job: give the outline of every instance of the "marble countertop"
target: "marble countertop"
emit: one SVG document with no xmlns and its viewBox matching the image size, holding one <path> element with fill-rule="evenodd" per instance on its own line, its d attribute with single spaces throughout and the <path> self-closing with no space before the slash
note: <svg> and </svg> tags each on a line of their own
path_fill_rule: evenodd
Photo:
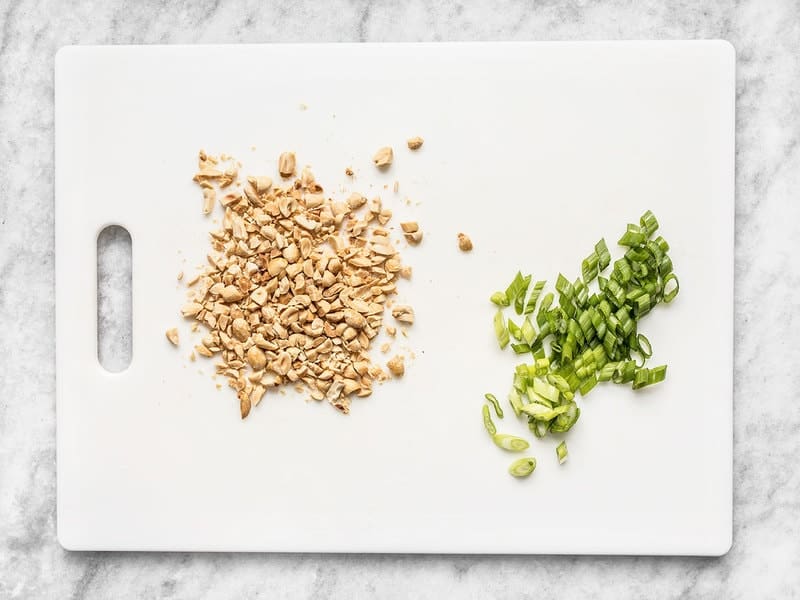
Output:
<svg viewBox="0 0 800 600">
<path fill-rule="evenodd" d="M 557 597 L 566 598 L 777 598 L 794 597 L 800 585 L 800 471 L 795 464 L 800 448 L 800 407 L 793 396 L 800 385 L 800 319 L 792 291 L 800 288 L 800 267 L 794 255 L 800 245 L 800 144 L 800 5 L 791 0 L 660 3 L 653 0 L 567 3 L 502 1 L 492 3 L 343 1 L 278 3 L 218 1 L 186 3 L 7 0 L 0 7 L 0 315 L 0 598 L 183 598 L 302 597 L 325 598 Z M 55 538 L 55 442 L 53 186 L 53 62 L 56 49 L 67 44 L 188 43 L 323 41 L 388 41 L 650 39 L 728 39 L 737 49 L 736 257 L 735 316 L 734 544 L 731 552 L 719 559 L 632 557 L 419 556 L 91 553 L 72 553 L 62 550 Z"/>
</svg>

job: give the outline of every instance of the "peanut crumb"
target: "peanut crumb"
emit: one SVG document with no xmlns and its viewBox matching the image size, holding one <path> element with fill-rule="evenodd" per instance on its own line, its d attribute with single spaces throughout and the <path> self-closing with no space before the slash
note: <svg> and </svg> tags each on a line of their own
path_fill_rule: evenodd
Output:
<svg viewBox="0 0 800 600">
<path fill-rule="evenodd" d="M 391 312 L 393 317 L 399 322 L 410 324 L 414 324 L 414 317 L 415 317 L 413 309 L 409 306 L 403 305 L 399 305 L 392 308 Z"/>
<path fill-rule="evenodd" d="M 387 353 L 390 349 L 391 347 L 389 343 L 388 342 L 381 345 L 380 349 L 382 353 Z"/>
<path fill-rule="evenodd" d="M 417 136 L 408 139 L 407 142 L 408 148 L 412 150 L 417 150 L 422 146 L 424 142 L 423 138 Z"/>
<path fill-rule="evenodd" d="M 462 233 L 458 233 L 458 246 L 460 250 L 464 252 L 468 252 L 473 249 L 473 245 L 471 240 L 466 234 Z"/>
<path fill-rule="evenodd" d="M 401 227 L 405 237 L 409 244 L 416 245 L 422 241 L 423 234 L 419 227 L 417 222 L 411 221 L 413 222 L 401 222 Z"/>
<path fill-rule="evenodd" d="M 184 272 L 182 271 L 180 271 L 177 275 L 177 280 L 180 281 L 182 280 L 184 276 Z"/>
<path fill-rule="evenodd" d="M 179 334 L 177 328 L 173 328 L 167 329 L 165 333 L 166 337 L 169 341 L 171 343 L 175 346 L 179 346 Z"/>
<path fill-rule="evenodd" d="M 352 177 L 354 174 L 354 172 L 352 168 L 351 167 L 347 167 L 345 170 L 345 174 L 349 177 Z"/>
<path fill-rule="evenodd" d="M 391 147 L 386 146 L 381 148 L 377 151 L 373 157 L 373 162 L 377 168 L 385 168 L 389 166 L 393 161 L 393 151 Z"/>
<path fill-rule="evenodd" d="M 405 371 L 404 364 L 404 357 L 401 355 L 397 355 L 391 359 L 387 362 L 387 366 L 389 370 L 394 376 L 399 377 L 403 375 Z"/>
<path fill-rule="evenodd" d="M 294 152 L 284 152 L 279 156 L 278 169 L 281 177 L 288 178 L 294 175 L 296 167 L 296 158 Z"/>
</svg>

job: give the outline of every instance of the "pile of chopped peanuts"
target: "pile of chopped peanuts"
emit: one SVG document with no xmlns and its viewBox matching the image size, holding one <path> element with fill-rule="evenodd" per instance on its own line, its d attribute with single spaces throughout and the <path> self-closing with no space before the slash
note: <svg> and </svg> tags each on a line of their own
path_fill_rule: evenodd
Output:
<svg viewBox="0 0 800 600">
<path fill-rule="evenodd" d="M 239 164 L 225 154 L 218 157 L 201 152 L 195 181 L 203 188 L 203 212 L 210 215 L 218 201 L 225 211 L 220 229 L 210 232 L 211 251 L 206 269 L 186 283 L 190 289 L 190 301 L 181 310 L 183 317 L 194 319 L 208 331 L 195 350 L 198 355 L 216 358 L 216 374 L 224 376 L 237 395 L 242 419 L 246 417 L 268 390 L 288 383 L 306 391 L 314 400 L 326 400 L 345 415 L 350 409 L 352 396 L 365 397 L 372 393 L 374 382 L 405 373 L 404 357 L 397 355 L 388 361 L 389 374 L 369 359 L 370 344 L 384 326 L 384 309 L 390 307 L 394 323 L 384 327 L 390 338 L 397 335 L 397 329 L 414 323 L 414 309 L 392 303 L 398 277 L 411 278 L 411 268 L 403 264 L 386 227 L 393 214 L 377 197 L 370 200 L 354 192 L 343 202 L 328 198 L 308 167 L 296 175 L 296 155 L 286 152 L 279 157 L 280 185 L 267 176 L 248 177 L 245 183 L 239 181 Z M 416 224 L 404 224 L 403 231 L 412 244 L 422 235 Z M 391 162 L 391 152 L 384 149 L 374 159 L 381 168 Z M 170 330 L 166 336 L 177 345 L 177 331 Z"/>
</svg>

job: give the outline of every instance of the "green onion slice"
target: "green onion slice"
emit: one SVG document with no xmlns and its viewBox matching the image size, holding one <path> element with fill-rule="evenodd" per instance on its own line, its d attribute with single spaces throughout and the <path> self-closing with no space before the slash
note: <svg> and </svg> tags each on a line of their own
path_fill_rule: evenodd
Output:
<svg viewBox="0 0 800 600">
<path fill-rule="evenodd" d="M 679 291 L 679 285 L 678 278 L 671 272 L 664 278 L 663 285 L 664 294 L 663 298 L 666 303 L 670 303 L 677 295 Z M 672 283 L 674 281 L 674 286 L 667 290 L 668 284 Z"/>
<path fill-rule="evenodd" d="M 563 464 L 567 460 L 568 454 L 567 446 L 565 441 L 562 441 L 556 448 L 556 452 L 559 464 Z"/>
<path fill-rule="evenodd" d="M 643 334 L 638 334 L 636 339 L 639 351 L 644 358 L 650 358 L 652 355 L 652 350 L 651 345 L 647 337 Z"/>
<path fill-rule="evenodd" d="M 531 275 L 523 276 L 519 270 L 506 291 L 506 296 L 510 303 L 513 303 L 517 314 L 522 314 L 524 306 L 524 299 L 531 280 Z"/>
<path fill-rule="evenodd" d="M 523 312 L 527 315 L 532 313 L 535 309 L 536 304 L 543 289 L 546 283 L 546 280 L 540 280 L 536 281 L 531 291 L 531 294 L 526 304 Z"/>
<path fill-rule="evenodd" d="M 528 418 L 528 426 L 536 438 L 543 438 L 547 433 L 549 431 L 550 423 L 549 421 L 537 420 L 530 416 Z"/>
<path fill-rule="evenodd" d="M 491 403 L 498 418 L 504 418 L 504 413 L 497 399 L 494 395 L 490 393 L 486 393 L 484 396 L 487 401 Z"/>
<path fill-rule="evenodd" d="M 507 322 L 508 330 L 509 334 L 516 340 L 521 341 L 522 337 L 520 328 L 510 317 Z"/>
<path fill-rule="evenodd" d="M 645 368 L 644 367 L 637 369 L 634 377 L 632 386 L 634 390 L 665 381 L 667 365 L 662 365 L 651 369 Z"/>
<path fill-rule="evenodd" d="M 509 402 L 516 416 L 520 416 L 523 404 L 519 393 L 516 389 L 512 389 L 508 396 Z"/>
<path fill-rule="evenodd" d="M 569 405 L 562 405 L 554 408 L 550 408 L 543 404 L 537 402 L 533 402 L 522 406 L 522 412 L 523 412 L 536 420 L 549 421 L 565 413 L 569 410 Z"/>
<path fill-rule="evenodd" d="M 570 401 L 567 405 L 567 410 L 561 414 L 557 416 L 555 420 L 550 424 L 550 431 L 559 433 L 563 433 L 569 430 L 577 421 L 580 415 L 580 409 L 574 401 Z"/>
<path fill-rule="evenodd" d="M 484 404 L 482 408 L 483 418 L 484 425 L 489 435 L 494 436 L 496 433 L 496 429 L 495 425 L 492 420 L 489 409 L 488 405 Z"/>
<path fill-rule="evenodd" d="M 642 229 L 648 237 L 652 235 L 659 227 L 659 224 L 654 214 L 648 209 L 640 218 L 640 225 Z"/>
<path fill-rule="evenodd" d="M 513 435 L 496 433 L 491 437 L 496 445 L 501 448 L 508 451 L 517 452 L 523 451 L 529 447 L 529 443 L 522 438 Z"/>
<path fill-rule="evenodd" d="M 509 300 L 505 292 L 498 291 L 492 294 L 490 298 L 490 301 L 500 307 L 506 307 L 510 305 Z"/>
<path fill-rule="evenodd" d="M 559 389 L 554 385 L 540 378 L 533 379 L 533 388 L 534 392 L 552 403 L 557 403 L 559 396 Z"/>
<path fill-rule="evenodd" d="M 533 344 L 533 343 L 536 338 L 536 331 L 529 317 L 526 317 L 520 330 L 522 339 L 529 345 Z"/>
<path fill-rule="evenodd" d="M 511 475 L 515 477 L 527 477 L 536 469 L 536 459 L 533 457 L 524 457 L 515 461 L 510 465 L 508 470 Z"/>
<path fill-rule="evenodd" d="M 595 252 L 598 258 L 598 268 L 601 273 L 609 264 L 611 260 L 611 256 L 606 244 L 605 239 L 601 239 L 595 246 Z"/>
<path fill-rule="evenodd" d="M 496 313 L 494 320 L 494 326 L 496 338 L 501 349 L 505 348 L 510 341 L 508 329 L 506 327 L 502 312 L 499 309 Z"/>
</svg>

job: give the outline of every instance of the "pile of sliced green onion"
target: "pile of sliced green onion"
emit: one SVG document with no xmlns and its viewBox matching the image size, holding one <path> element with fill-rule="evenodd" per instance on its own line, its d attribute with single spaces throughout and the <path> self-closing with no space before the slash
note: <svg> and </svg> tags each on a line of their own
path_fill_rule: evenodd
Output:
<svg viewBox="0 0 800 600">
<path fill-rule="evenodd" d="M 623 256 L 611 264 L 611 255 L 603 238 L 581 264 L 581 274 L 573 283 L 559 273 L 554 292 L 543 293 L 546 283 L 543 279 L 532 284 L 532 277 L 518 272 L 506 290 L 494 293 L 489 300 L 498 306 L 494 319 L 494 329 L 500 349 L 510 346 L 517 355 L 531 354 L 532 362 L 517 365 L 508 400 L 517 417 L 526 416 L 529 428 L 538 439 L 549 433 L 564 433 L 572 427 L 581 415 L 575 399 L 577 392 L 584 398 L 600 381 L 631 385 L 634 390 L 665 381 L 667 365 L 651 367 L 645 366 L 652 353 L 650 341 L 638 331 L 639 320 L 662 302 L 670 303 L 678 294 L 679 284 L 668 254 L 669 246 L 662 236 L 652 238 L 660 224 L 649 209 L 641 217 L 638 225 L 630 224 L 617 243 L 626 249 Z M 503 310 L 511 306 L 522 319 L 521 323 L 505 317 Z M 562 442 L 557 450 L 558 462 L 563 463 L 567 456 L 566 444 Z M 492 423 L 490 433 L 498 444 L 497 438 L 505 439 L 504 434 L 497 434 Z M 602 275 L 610 265 L 612 270 L 606 276 Z M 596 291 L 589 289 L 596 280 Z M 483 417 L 489 417 L 487 406 Z"/>
</svg>

